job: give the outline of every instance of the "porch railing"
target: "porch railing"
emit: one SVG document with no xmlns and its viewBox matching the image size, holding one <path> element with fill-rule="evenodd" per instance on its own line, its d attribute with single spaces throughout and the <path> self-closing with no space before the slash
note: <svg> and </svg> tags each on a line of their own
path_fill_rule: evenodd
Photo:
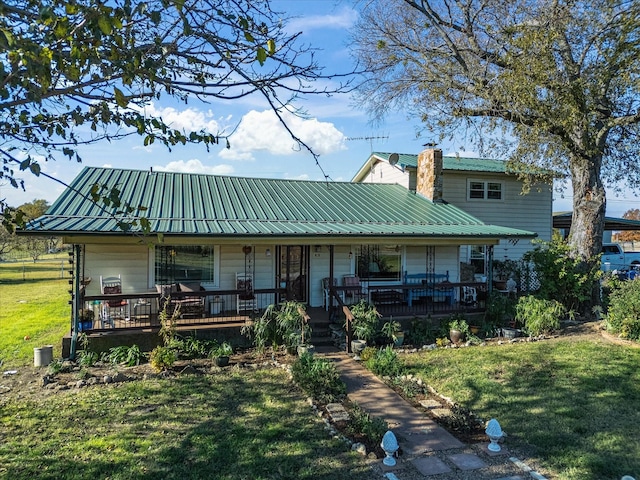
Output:
<svg viewBox="0 0 640 480">
<path fill-rule="evenodd" d="M 98 295 L 85 295 L 81 304 L 83 307 L 79 313 L 79 331 L 105 331 L 115 329 L 160 328 L 159 313 L 165 308 L 169 315 L 176 311 L 176 322 L 178 326 L 196 326 L 229 324 L 242 322 L 257 316 L 269 305 L 275 303 L 287 293 L 282 289 L 256 289 L 249 296 L 245 290 L 222 290 L 212 291 L 178 292 L 165 296 L 156 292 L 145 292 L 128 294 Z"/>
<path fill-rule="evenodd" d="M 388 285 L 368 286 L 364 298 L 374 305 L 383 318 L 392 316 L 401 317 L 462 313 L 479 313 L 485 311 L 488 293 L 487 283 L 478 282 L 463 282 L 429 285 Z M 351 352 L 352 324 L 354 318 L 348 305 L 343 302 L 346 292 L 359 290 L 355 287 L 333 286 L 329 289 L 330 295 L 330 302 L 333 306 L 330 316 L 335 319 L 338 312 L 342 312 L 345 319 L 347 352 Z"/>
<path fill-rule="evenodd" d="M 424 285 L 420 284 L 402 285 L 384 285 L 368 286 L 361 291 L 366 292 L 358 298 L 362 298 L 375 305 L 378 311 L 385 317 L 390 315 L 401 316 L 454 313 L 465 312 L 481 312 L 485 310 L 488 291 L 486 283 L 474 282 L 455 283 Z M 347 291 L 353 291 L 354 287 L 333 286 L 331 294 L 335 306 L 341 307 Z"/>
</svg>

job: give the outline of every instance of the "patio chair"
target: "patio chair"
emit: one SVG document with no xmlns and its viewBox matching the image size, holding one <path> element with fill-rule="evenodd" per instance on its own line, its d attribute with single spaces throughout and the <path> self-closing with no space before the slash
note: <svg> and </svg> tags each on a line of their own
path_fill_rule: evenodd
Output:
<svg viewBox="0 0 640 480">
<path fill-rule="evenodd" d="M 477 302 L 477 292 L 475 287 L 463 286 L 462 289 L 462 296 L 461 303 L 468 305 L 475 305 Z"/>
<path fill-rule="evenodd" d="M 351 288 L 344 291 L 344 303 L 351 305 L 357 303 L 363 299 L 368 300 L 368 294 L 364 290 L 361 284 L 360 279 L 357 275 L 344 275 L 343 278 L 343 286 Z"/>
<path fill-rule="evenodd" d="M 115 318 L 129 319 L 129 302 L 125 299 L 104 300 L 103 302 L 101 312 L 101 328 L 114 327 L 114 322 Z M 120 275 L 117 276 L 107 277 L 100 276 L 100 283 L 101 293 L 104 295 L 122 294 L 122 283 Z"/>
</svg>

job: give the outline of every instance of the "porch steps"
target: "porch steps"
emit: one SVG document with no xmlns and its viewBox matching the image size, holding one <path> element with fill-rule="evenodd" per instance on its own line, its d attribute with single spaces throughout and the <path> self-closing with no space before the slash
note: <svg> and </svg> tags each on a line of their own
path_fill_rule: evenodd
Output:
<svg viewBox="0 0 640 480">
<path fill-rule="evenodd" d="M 330 323 L 328 320 L 315 320 L 311 319 L 310 325 L 312 330 L 312 335 L 310 339 L 310 343 L 316 347 L 321 346 L 333 346 L 334 344 L 329 327 Z"/>
</svg>

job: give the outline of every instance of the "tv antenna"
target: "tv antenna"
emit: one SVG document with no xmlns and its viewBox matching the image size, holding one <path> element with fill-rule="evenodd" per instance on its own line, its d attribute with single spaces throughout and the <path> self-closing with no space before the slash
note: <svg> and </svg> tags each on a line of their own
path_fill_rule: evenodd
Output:
<svg viewBox="0 0 640 480">
<path fill-rule="evenodd" d="M 369 136 L 353 137 L 349 137 L 345 139 L 348 141 L 357 141 L 362 140 L 369 141 L 370 145 L 370 153 L 374 152 L 373 151 L 373 147 L 372 145 L 374 140 L 385 140 L 390 139 L 388 135 L 384 136 Z"/>
</svg>

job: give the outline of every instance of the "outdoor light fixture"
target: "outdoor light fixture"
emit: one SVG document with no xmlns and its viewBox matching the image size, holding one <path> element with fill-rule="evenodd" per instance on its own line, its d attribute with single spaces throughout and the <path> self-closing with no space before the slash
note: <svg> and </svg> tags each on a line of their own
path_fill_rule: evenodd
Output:
<svg viewBox="0 0 640 480">
<path fill-rule="evenodd" d="M 489 451 L 494 452 L 500 452 L 501 448 L 498 442 L 503 436 L 503 432 L 501 429 L 499 422 L 495 419 L 491 419 L 488 423 L 485 432 L 488 436 L 490 440 L 490 444 L 487 447 Z"/>
<path fill-rule="evenodd" d="M 397 440 L 391 429 L 384 434 L 382 439 L 381 446 L 386 455 L 383 460 L 383 464 L 387 466 L 396 466 L 396 461 L 393 455 L 398 451 L 399 447 Z"/>
<path fill-rule="evenodd" d="M 265 256 L 270 257 L 271 255 L 271 249 L 267 248 L 265 252 Z"/>
</svg>

